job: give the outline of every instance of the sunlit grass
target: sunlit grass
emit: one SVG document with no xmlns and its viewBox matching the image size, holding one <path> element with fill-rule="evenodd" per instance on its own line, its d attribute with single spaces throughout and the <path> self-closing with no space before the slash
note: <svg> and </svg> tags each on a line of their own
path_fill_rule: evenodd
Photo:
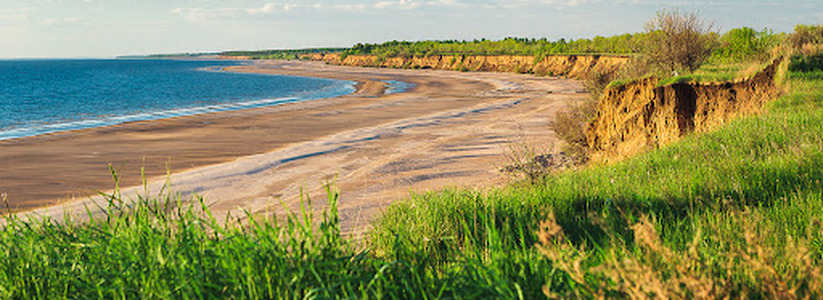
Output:
<svg viewBox="0 0 823 300">
<path fill-rule="evenodd" d="M 378 249 L 396 247 L 418 249 L 438 263 L 467 251 L 485 253 L 483 264 L 494 267 L 506 260 L 508 277 L 525 276 L 520 282 L 534 282 L 544 278 L 550 291 L 564 295 L 593 296 L 599 288 L 597 281 L 577 282 L 572 275 L 603 276 L 616 273 L 597 269 L 615 267 L 607 261 L 644 254 L 643 245 L 637 245 L 632 227 L 645 218 L 654 219 L 661 245 L 680 256 L 694 250 L 699 262 L 712 265 L 694 274 L 706 277 L 718 284 L 729 275 L 718 295 L 757 295 L 768 297 L 781 296 L 770 290 L 775 283 L 802 295 L 815 295 L 808 282 L 820 279 L 818 274 L 796 272 L 798 262 L 792 258 L 799 250 L 786 248 L 803 246 L 811 269 L 818 270 L 823 252 L 819 217 L 823 212 L 823 120 L 823 85 L 816 75 L 791 73 L 791 93 L 769 104 L 765 113 L 732 121 L 715 132 L 692 135 L 677 143 L 616 164 L 597 166 L 549 177 L 542 184 L 517 186 L 485 193 L 468 191 L 445 191 L 414 197 L 411 201 L 392 207 L 378 225 L 373 239 Z M 547 258 L 535 255 L 539 224 L 551 213 L 563 231 L 564 239 L 582 259 L 578 270 L 531 268 Z M 744 262 L 723 260 L 740 256 L 753 247 L 767 248 L 771 256 Z M 640 259 L 640 264 L 665 264 L 670 272 L 676 272 L 675 261 L 648 261 Z M 746 234 L 756 234 L 760 240 L 747 242 Z M 615 293 L 626 295 L 627 291 L 615 288 L 619 283 L 613 281 Z M 591 288 L 587 294 L 581 285 Z"/>
<path fill-rule="evenodd" d="M 750 77 L 766 67 L 767 63 L 763 63 L 755 61 L 743 61 L 739 62 L 710 62 L 703 65 L 698 69 L 691 73 L 687 74 L 673 76 L 662 79 L 657 85 L 661 86 L 677 83 L 717 83 L 738 80 Z"/>
</svg>

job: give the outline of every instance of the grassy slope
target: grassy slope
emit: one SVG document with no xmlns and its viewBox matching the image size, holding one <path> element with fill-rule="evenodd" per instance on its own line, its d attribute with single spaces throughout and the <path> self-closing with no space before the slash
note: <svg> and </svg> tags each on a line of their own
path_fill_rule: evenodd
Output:
<svg viewBox="0 0 823 300">
<path fill-rule="evenodd" d="M 819 216 L 823 216 L 823 108 L 823 71 L 788 74 L 791 93 L 770 104 L 765 113 L 734 121 L 715 132 L 687 137 L 683 141 L 615 165 L 601 166 L 560 174 L 533 185 L 525 184 L 488 192 L 450 190 L 417 196 L 391 207 L 378 223 L 368 246 L 362 252 L 339 237 L 334 210 L 323 218 L 321 229 L 312 231 L 305 215 L 296 215 L 278 224 L 266 219 L 247 227 L 215 223 L 196 201 L 194 206 L 169 209 L 162 203 L 177 202 L 168 196 L 159 204 L 144 200 L 133 213 L 120 213 L 118 197 L 113 197 L 110 218 L 90 224 L 56 224 L 41 220 L 6 220 L 11 224 L 0 230 L 0 298 L 184 298 L 221 297 L 244 298 L 367 297 L 411 298 L 470 297 L 536 298 L 547 292 L 565 296 L 628 295 L 650 292 L 692 296 L 708 291 L 715 294 L 774 296 L 818 290 L 823 241 Z M 684 289 L 663 282 L 683 283 Z"/>
<path fill-rule="evenodd" d="M 719 263 L 715 261 L 736 255 L 758 245 L 776 252 L 765 264 L 777 267 L 775 278 L 799 281 L 785 285 L 808 290 L 809 285 L 792 276 L 791 255 L 783 255 L 788 240 L 803 243 L 816 267 L 823 252 L 819 217 L 823 211 L 823 185 L 823 110 L 820 106 L 823 99 L 823 73 L 790 73 L 791 93 L 770 104 L 764 114 L 736 120 L 712 133 L 691 136 L 678 143 L 614 165 L 595 167 L 547 178 L 543 184 L 511 188 L 486 194 L 463 191 L 442 192 L 417 197 L 411 201 L 392 207 L 377 227 L 375 243 L 389 249 L 399 242 L 406 248 L 419 249 L 431 257 L 444 258 L 458 257 L 467 251 L 482 254 L 484 264 L 504 268 L 496 268 L 511 284 L 531 284 L 527 289 L 540 291 L 542 281 L 559 291 L 582 284 L 549 268 L 534 268 L 541 264 L 534 248 L 539 222 L 553 210 L 565 236 L 586 258 L 585 262 L 597 264 L 615 257 L 615 248 L 626 253 L 640 253 L 644 247 L 635 244 L 635 233 L 630 227 L 645 217 L 654 219 L 655 228 L 666 248 L 682 252 L 694 244 L 706 267 L 703 275 L 720 279 L 729 268 L 736 272 L 726 288 L 732 293 L 748 292 L 768 295 L 766 284 L 753 264 L 738 266 L 739 261 Z M 748 232 L 764 240 L 746 240 Z M 695 241 L 695 232 L 712 232 L 701 236 Z M 578 273 L 594 276 L 583 267 Z"/>
</svg>

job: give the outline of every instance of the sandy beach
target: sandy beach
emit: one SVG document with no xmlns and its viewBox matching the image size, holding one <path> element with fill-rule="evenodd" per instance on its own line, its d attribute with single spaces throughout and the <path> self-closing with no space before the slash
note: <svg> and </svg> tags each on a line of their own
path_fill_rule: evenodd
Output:
<svg viewBox="0 0 823 300">
<path fill-rule="evenodd" d="M 567 79 L 519 74 L 417 70 L 374 69 L 332 66 L 316 62 L 266 61 L 247 66 L 229 67 L 226 71 L 267 73 L 352 80 L 358 82 L 356 93 L 347 96 L 268 107 L 133 123 L 0 142 L 0 190 L 14 210 L 58 216 L 67 208 L 79 212 L 92 201 L 102 201 L 93 191 L 110 191 L 115 186 L 108 165 L 119 171 L 121 189 L 127 196 L 161 191 L 170 171 L 172 191 L 181 193 L 185 199 L 194 193 L 204 196 L 218 215 L 241 209 L 257 212 L 282 210 L 282 204 L 296 208 L 301 190 L 316 201 L 325 198 L 322 183 L 334 180 L 341 191 L 340 208 L 342 225 L 349 231 L 362 231 L 385 207 L 408 196 L 410 192 L 419 193 L 451 186 L 485 187 L 502 185 L 506 177 L 498 170 L 507 163 L 506 154 L 523 144 L 549 151 L 557 142 L 547 123 L 558 109 L 585 96 L 578 82 Z M 381 80 L 396 80 L 414 84 L 414 88 L 403 93 L 384 95 L 385 85 Z M 143 189 L 141 172 L 145 172 L 148 184 Z"/>
</svg>

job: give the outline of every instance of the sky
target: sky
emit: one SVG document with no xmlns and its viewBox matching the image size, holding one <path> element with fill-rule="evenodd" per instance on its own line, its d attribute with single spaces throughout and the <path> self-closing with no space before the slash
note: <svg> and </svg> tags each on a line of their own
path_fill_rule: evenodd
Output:
<svg viewBox="0 0 823 300">
<path fill-rule="evenodd" d="M 744 26 L 758 29 L 769 28 L 777 32 L 791 32 L 796 24 L 823 24 L 823 0 L 760 0 L 744 1 L 732 0 L 690 1 L 632 0 L 397 0 L 319 0 L 275 2 L 264 0 L 0 0 L 0 58 L 103 58 L 121 55 L 138 55 L 163 53 L 210 52 L 230 50 L 285 49 L 313 47 L 346 47 L 359 43 L 378 43 L 392 40 L 497 39 L 508 37 L 547 38 L 551 40 L 587 38 L 643 31 L 643 26 L 659 9 L 677 9 L 696 12 L 714 24 L 717 32 Z"/>
</svg>

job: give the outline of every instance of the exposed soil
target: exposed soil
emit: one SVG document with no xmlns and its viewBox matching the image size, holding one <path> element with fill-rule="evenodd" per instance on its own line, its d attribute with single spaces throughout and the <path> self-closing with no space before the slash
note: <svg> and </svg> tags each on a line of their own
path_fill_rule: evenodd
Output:
<svg viewBox="0 0 823 300">
<path fill-rule="evenodd" d="M 434 55 L 423 57 L 398 57 L 382 58 L 372 55 L 348 55 L 343 60 L 339 54 L 316 54 L 303 55 L 306 60 L 323 61 L 331 64 L 349 66 L 390 68 L 446 70 L 525 73 L 543 76 L 563 76 L 573 78 L 578 78 L 590 72 L 612 72 L 627 63 L 630 58 L 623 56 L 575 55 L 555 55 L 540 57 L 521 55 L 499 55 L 491 56 L 457 55 L 450 56 Z"/>
<path fill-rule="evenodd" d="M 718 83 L 677 83 L 658 87 L 659 78 L 646 78 L 618 87 L 608 88 L 598 104 L 596 117 L 587 129 L 587 139 L 592 151 L 592 160 L 596 162 L 616 161 L 650 149 L 671 143 L 690 133 L 710 131 L 736 117 L 759 112 L 766 102 L 776 97 L 780 93 L 774 81 L 777 69 L 782 60 L 778 59 L 754 76 L 739 81 Z"/>
</svg>

